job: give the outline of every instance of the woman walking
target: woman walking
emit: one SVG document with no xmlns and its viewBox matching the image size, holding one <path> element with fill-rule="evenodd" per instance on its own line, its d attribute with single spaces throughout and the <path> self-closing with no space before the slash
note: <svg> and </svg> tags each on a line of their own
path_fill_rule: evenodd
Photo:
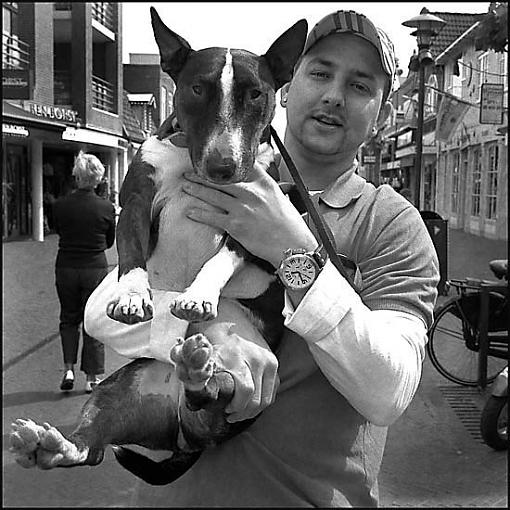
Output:
<svg viewBox="0 0 510 510">
<path fill-rule="evenodd" d="M 59 247 L 55 266 L 56 286 L 61 308 L 59 329 L 61 338 L 65 371 L 60 387 L 61 391 L 71 391 L 74 386 L 74 366 L 77 362 L 80 331 L 86 302 L 92 292 L 107 274 L 108 268 L 105 250 L 113 245 L 115 237 L 115 209 L 110 201 L 100 197 L 93 191 L 101 181 L 105 172 L 103 165 L 96 156 L 80 152 L 75 161 L 73 173 L 78 188 L 71 193 L 57 200 L 54 205 L 54 219 L 55 229 L 59 237 Z M 104 345 L 87 334 L 83 328 L 83 340 L 80 369 L 86 374 L 86 392 L 90 393 L 101 380 L 97 377 L 104 373 Z"/>
</svg>

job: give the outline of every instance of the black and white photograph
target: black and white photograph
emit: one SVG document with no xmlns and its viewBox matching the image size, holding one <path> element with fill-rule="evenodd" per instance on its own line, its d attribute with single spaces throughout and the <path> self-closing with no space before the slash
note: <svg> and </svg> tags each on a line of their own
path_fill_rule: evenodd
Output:
<svg viewBox="0 0 510 510">
<path fill-rule="evenodd" d="M 508 258 L 508 2 L 2 2 L 2 186 L 3 508 L 276 508 L 451 508 L 508 508 L 508 357 L 509 339 Z"/>
</svg>

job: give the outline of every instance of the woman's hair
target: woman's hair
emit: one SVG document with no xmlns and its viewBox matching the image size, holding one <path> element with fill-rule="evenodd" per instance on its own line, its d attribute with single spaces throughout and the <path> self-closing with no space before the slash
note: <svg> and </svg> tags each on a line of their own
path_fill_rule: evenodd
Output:
<svg viewBox="0 0 510 510">
<path fill-rule="evenodd" d="M 75 177 L 78 188 L 95 187 L 99 184 L 105 173 L 105 168 L 99 159 L 95 156 L 91 154 L 87 154 L 82 151 L 80 151 L 77 157 L 76 157 L 72 173 Z"/>
</svg>

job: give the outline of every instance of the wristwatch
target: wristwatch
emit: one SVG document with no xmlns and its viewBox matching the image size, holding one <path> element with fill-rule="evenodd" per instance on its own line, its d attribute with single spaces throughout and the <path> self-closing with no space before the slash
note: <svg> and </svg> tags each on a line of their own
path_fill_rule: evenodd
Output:
<svg viewBox="0 0 510 510">
<path fill-rule="evenodd" d="M 306 290 L 312 286 L 327 261 L 327 254 L 323 246 L 319 245 L 313 252 L 308 252 L 303 249 L 286 249 L 279 267 L 276 272 L 285 287 L 290 290 Z"/>
</svg>

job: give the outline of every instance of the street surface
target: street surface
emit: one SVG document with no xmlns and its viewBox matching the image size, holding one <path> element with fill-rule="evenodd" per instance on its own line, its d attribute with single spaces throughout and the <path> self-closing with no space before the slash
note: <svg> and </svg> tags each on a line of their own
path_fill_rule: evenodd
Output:
<svg viewBox="0 0 510 510">
<path fill-rule="evenodd" d="M 50 235 L 44 242 L 26 241 L 3 243 L 3 507 L 133 507 L 134 477 L 117 464 L 110 449 L 106 453 L 104 463 L 96 467 L 81 467 L 48 471 L 22 469 L 11 458 L 7 440 L 11 422 L 17 417 L 29 417 L 39 422 L 47 421 L 66 434 L 74 428 L 80 409 L 88 397 L 84 390 L 84 375 L 78 372 L 74 392 L 64 395 L 58 389 L 62 375 L 61 347 L 58 332 L 58 303 L 54 283 L 54 264 L 57 248 L 57 235 Z M 390 428 L 380 479 L 380 504 L 384 507 L 508 507 L 507 486 L 507 452 L 495 452 L 481 442 L 478 432 L 479 413 L 489 392 L 462 388 L 442 378 L 426 359 L 421 385 L 413 402 L 401 418 Z M 488 264 L 489 260 L 507 257 L 507 242 L 482 239 L 459 231 L 449 230 L 449 277 L 460 278 L 467 276 L 492 279 Z M 108 374 L 124 364 L 127 360 L 108 350 L 106 364 Z M 107 251 L 109 264 L 116 264 L 115 247 Z"/>
</svg>

